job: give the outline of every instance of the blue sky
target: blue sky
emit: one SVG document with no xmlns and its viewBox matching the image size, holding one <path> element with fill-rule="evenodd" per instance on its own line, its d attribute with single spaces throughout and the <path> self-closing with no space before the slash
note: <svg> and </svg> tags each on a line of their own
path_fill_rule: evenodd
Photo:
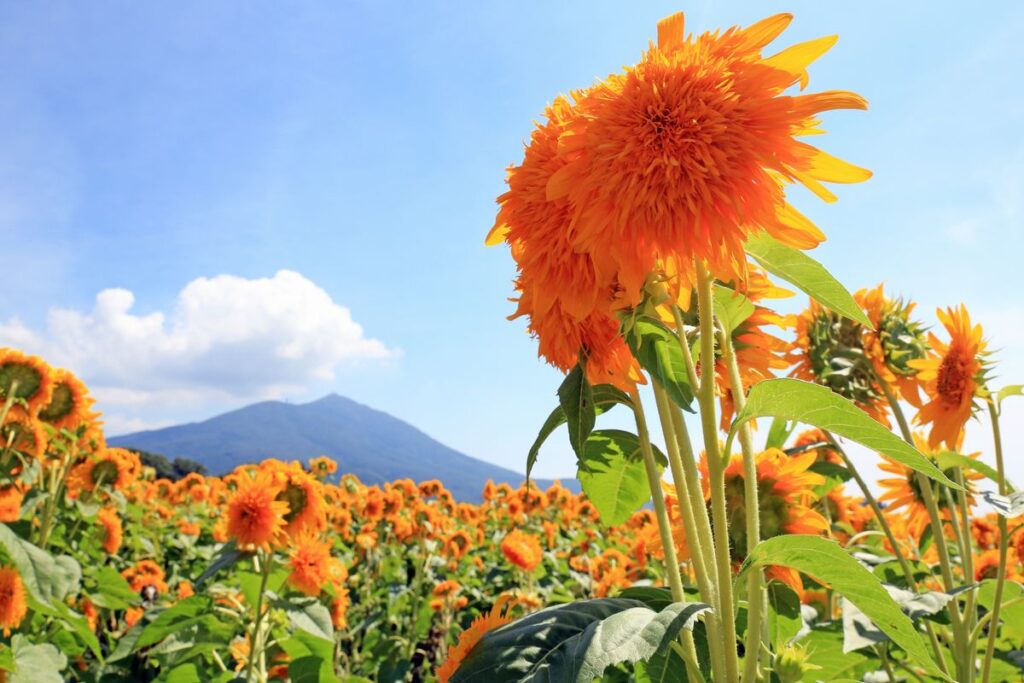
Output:
<svg viewBox="0 0 1024 683">
<path fill-rule="evenodd" d="M 851 289 L 885 280 L 891 291 L 914 297 L 928 318 L 936 305 L 966 302 L 994 340 L 1008 381 L 1024 382 L 1024 309 L 1017 286 L 1024 235 L 1024 90 L 1019 86 L 1024 55 L 1024 7 L 1017 3 L 887 3 L 614 3 L 608 2 L 406 3 L 358 2 L 1 3 L 0 10 L 0 226 L 9 276 L 0 293 L 0 336 L 72 366 L 96 389 L 113 432 L 202 418 L 270 395 L 300 402 L 333 390 L 401 417 L 457 449 L 516 469 L 552 404 L 560 376 L 540 361 L 521 321 L 507 322 L 513 265 L 505 249 L 483 247 L 508 164 L 518 160 L 532 123 L 552 97 L 636 61 L 662 16 L 683 9 L 691 30 L 747 23 L 779 10 L 797 15 L 779 45 L 839 32 L 840 43 L 811 69 L 811 89 L 855 89 L 871 101 L 870 111 L 827 114 L 825 149 L 876 172 L 867 184 L 839 188 L 840 202 L 828 206 L 801 194 L 795 202 L 830 235 L 816 255 Z M 546 451 L 538 473 L 563 476 L 573 471 L 570 451 L 557 439 Z"/>
</svg>

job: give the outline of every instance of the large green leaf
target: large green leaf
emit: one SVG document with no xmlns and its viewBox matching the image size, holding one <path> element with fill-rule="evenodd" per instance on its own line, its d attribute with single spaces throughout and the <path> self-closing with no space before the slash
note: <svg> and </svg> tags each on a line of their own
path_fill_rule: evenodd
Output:
<svg viewBox="0 0 1024 683">
<path fill-rule="evenodd" d="M 600 430 L 591 434 L 585 445 L 583 457 L 577 475 L 583 490 L 599 512 L 602 522 L 610 527 L 621 524 L 628 520 L 630 515 L 650 500 L 651 495 L 638 437 L 630 433 L 619 430 Z"/>
<path fill-rule="evenodd" d="M 158 614 L 158 616 L 143 629 L 135 644 L 135 648 L 141 648 L 159 641 L 171 634 L 198 623 L 214 613 L 212 599 L 204 595 L 196 595 L 185 599 Z"/>
<path fill-rule="evenodd" d="M 843 635 L 840 624 L 833 622 L 827 625 L 813 628 L 807 636 L 800 641 L 809 654 L 811 664 L 819 668 L 807 672 L 802 680 L 814 683 L 823 681 L 830 682 L 846 679 L 861 680 L 860 672 L 877 669 L 877 661 L 860 652 L 844 652 L 843 643 Z"/>
<path fill-rule="evenodd" d="M 578 458 L 582 458 L 584 445 L 596 422 L 596 409 L 592 388 L 586 377 L 585 371 L 582 364 L 577 364 L 558 388 L 559 403 L 564 413 L 568 427 L 569 439 L 571 445 Z"/>
<path fill-rule="evenodd" d="M 283 610 L 288 617 L 292 627 L 328 642 L 333 642 L 334 636 L 333 626 L 329 610 L 318 599 L 306 597 L 294 597 L 290 599 L 277 598 L 271 602 L 272 607 Z"/>
<path fill-rule="evenodd" d="M 937 464 L 941 469 L 946 470 L 956 467 L 960 467 L 975 471 L 980 473 L 989 479 L 998 483 L 999 479 L 998 473 L 994 468 L 978 459 L 959 453 L 951 451 L 942 451 L 936 456 Z M 1012 492 L 1015 488 L 1008 480 L 1006 484 Z"/>
<path fill-rule="evenodd" d="M 73 558 L 65 556 L 56 557 L 20 537 L 6 524 L 0 524 L 0 543 L 18 570 L 30 596 L 43 605 L 59 602 L 77 589 L 81 578 L 81 568 Z"/>
<path fill-rule="evenodd" d="M 677 336 L 661 323 L 648 318 L 639 318 L 635 322 L 626 339 L 634 355 L 641 366 L 661 385 L 676 404 L 690 412 L 694 412 L 692 405 L 694 398 L 693 390 L 690 384 L 683 348 Z"/>
<path fill-rule="evenodd" d="M 788 586 L 777 581 L 771 581 L 766 588 L 768 595 L 768 629 L 769 639 L 777 652 L 797 636 L 804 624 L 799 596 Z"/>
<path fill-rule="evenodd" d="M 743 422 L 760 417 L 775 417 L 797 421 L 814 426 L 859 443 L 951 488 L 961 488 L 947 477 L 937 466 L 915 449 L 868 415 L 854 404 L 823 386 L 796 379 L 780 378 L 760 382 L 751 388 L 744 408 L 734 420 L 729 436 L 734 434 Z"/>
<path fill-rule="evenodd" d="M 829 585 L 853 604 L 931 675 L 945 678 L 929 654 L 913 623 L 905 614 L 876 577 L 833 540 L 811 535 L 786 535 L 765 540 L 758 544 L 742 565 L 741 574 L 754 567 L 781 566 L 792 568 L 807 574 L 822 583 Z"/>
<path fill-rule="evenodd" d="M 657 613 L 640 601 L 618 598 L 579 601 L 547 608 L 489 632 L 467 655 L 461 666 L 450 679 L 451 683 L 486 680 L 490 683 L 548 683 L 555 681 L 570 683 L 589 683 L 602 676 L 606 667 L 625 662 L 645 661 L 676 638 L 682 628 L 692 629 L 696 618 L 711 607 L 697 603 L 674 603 Z"/>
<path fill-rule="evenodd" d="M 537 460 L 541 446 L 556 429 L 566 422 L 566 413 L 559 405 L 552 412 L 542 426 L 528 453 L 526 467 L 526 478 L 529 483 L 532 470 Z M 601 414 L 608 411 L 617 404 L 630 405 L 630 398 L 626 393 L 611 385 L 604 384 L 592 388 L 593 398 L 596 414 Z"/>
<path fill-rule="evenodd" d="M 67 666 L 67 657 L 51 644 L 33 644 L 22 635 L 18 634 L 13 637 L 11 644 L 14 661 L 14 669 L 10 676 L 5 679 L 11 683 L 61 683 L 64 679 L 62 672 Z"/>
<path fill-rule="evenodd" d="M 746 252 L 766 270 L 780 278 L 792 284 L 827 308 L 869 327 L 873 327 L 870 321 L 848 291 L 818 262 L 801 251 L 785 245 L 765 233 L 761 232 L 749 238 L 745 246 Z"/>
</svg>

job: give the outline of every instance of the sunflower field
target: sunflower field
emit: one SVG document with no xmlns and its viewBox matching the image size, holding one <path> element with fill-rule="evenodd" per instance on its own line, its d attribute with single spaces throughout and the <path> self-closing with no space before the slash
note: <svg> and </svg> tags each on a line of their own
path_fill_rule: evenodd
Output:
<svg viewBox="0 0 1024 683">
<path fill-rule="evenodd" d="M 1000 422 L 1003 402 L 1024 395 L 1024 386 L 997 383 L 991 344 L 963 304 L 938 309 L 933 320 L 881 285 L 850 292 L 806 252 L 826 239 L 823 232 L 787 200 L 787 188 L 798 185 L 828 203 L 837 199 L 826 185 L 867 181 L 871 173 L 811 145 L 825 111 L 868 109 L 864 97 L 841 89 L 807 93 L 809 66 L 834 45 L 834 36 L 768 51 L 793 18 L 783 13 L 744 27 L 689 35 L 678 13 L 663 20 L 638 63 L 551 102 L 509 174 L 487 245 L 507 245 L 516 264 L 514 318 L 523 317 L 543 359 L 564 373 L 554 407 L 525 458 L 527 478 L 519 488 L 488 483 L 479 503 L 455 500 L 440 481 L 365 484 L 316 453 L 303 463 L 269 459 L 218 475 L 160 479 L 133 451 L 108 446 L 88 388 L 71 373 L 14 348 L 0 349 L 0 681 L 209 681 L 653 682 L 942 681 L 986 683 L 1024 681 L 1024 496 L 1007 478 Z M 545 443 L 556 431 L 568 433 L 582 494 L 556 484 L 543 491 L 528 480 Z M 965 452 L 967 426 L 992 432 L 985 452 Z M 783 314 L 775 302 L 797 293 L 808 298 L 801 313 Z M 597 428 L 598 419 L 613 409 L 636 429 Z"/>
</svg>

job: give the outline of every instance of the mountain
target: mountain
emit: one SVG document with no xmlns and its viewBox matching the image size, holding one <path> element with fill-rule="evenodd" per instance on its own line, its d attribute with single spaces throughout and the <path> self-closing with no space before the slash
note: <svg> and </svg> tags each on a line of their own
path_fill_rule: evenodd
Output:
<svg viewBox="0 0 1024 683">
<path fill-rule="evenodd" d="M 204 465 L 211 474 L 225 474 L 239 465 L 272 457 L 283 460 L 304 459 L 321 455 L 330 456 L 338 462 L 340 472 L 356 474 L 363 483 L 376 484 L 402 478 L 417 480 L 440 479 L 459 501 L 479 501 L 487 479 L 517 485 L 525 479 L 522 474 L 476 459 L 443 445 L 404 421 L 336 394 L 305 404 L 292 404 L 276 401 L 261 402 L 199 422 L 108 438 L 109 445 L 157 453 L 169 459 L 186 458 Z M 551 481 L 536 480 L 539 487 L 546 487 Z"/>
</svg>

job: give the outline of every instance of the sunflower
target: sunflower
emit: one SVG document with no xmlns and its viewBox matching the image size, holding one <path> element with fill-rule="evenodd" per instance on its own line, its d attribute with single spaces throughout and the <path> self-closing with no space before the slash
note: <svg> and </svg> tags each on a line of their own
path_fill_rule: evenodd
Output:
<svg viewBox="0 0 1024 683">
<path fill-rule="evenodd" d="M 437 672 L 439 683 L 448 683 L 471 652 L 487 633 L 513 620 L 505 611 L 506 606 L 510 600 L 509 596 L 501 595 L 488 613 L 476 617 L 469 626 L 460 634 L 457 644 L 449 651 L 447 659 Z"/>
<path fill-rule="evenodd" d="M 98 512 L 97 521 L 101 529 L 101 540 L 102 546 L 107 553 L 112 555 L 117 553 L 121 545 L 123 536 L 122 522 L 116 510 L 110 507 L 105 507 Z"/>
<path fill-rule="evenodd" d="M 505 536 L 501 544 L 501 549 L 504 555 L 509 562 L 527 572 L 532 572 L 538 565 L 542 558 L 542 551 L 539 540 L 536 536 L 515 529 Z"/>
<path fill-rule="evenodd" d="M 987 579 L 996 579 L 1000 564 L 1000 552 L 997 548 L 984 551 L 979 555 L 974 555 L 974 581 L 980 582 Z M 1007 577 L 1014 580 L 1012 567 L 1008 568 Z"/>
<path fill-rule="evenodd" d="M 822 110 L 867 108 L 865 100 L 854 93 L 839 91 L 794 96 L 782 94 L 795 84 L 807 85 L 806 67 L 833 45 L 834 36 L 796 45 L 766 59 L 761 50 L 788 26 L 792 15 L 779 14 L 748 27 L 684 36 L 682 13 L 658 22 L 658 45 L 651 45 L 638 63 L 576 95 L 576 113 L 559 137 L 558 153 L 566 162 L 547 183 L 548 200 L 568 199 L 572 209 L 573 247 L 594 255 L 599 280 L 615 277 L 629 301 L 637 302 L 642 285 L 658 259 L 676 258 L 680 282 L 694 283 L 693 259 L 705 261 L 716 275 L 728 280 L 743 273 L 745 239 L 761 229 L 797 248 L 812 248 L 825 238 L 819 230 L 786 202 L 784 184 L 800 182 L 827 201 L 836 199 L 820 182 L 862 182 L 870 173 L 833 157 L 795 138 L 819 131 L 816 117 Z"/>
<path fill-rule="evenodd" d="M 151 586 L 159 595 L 168 592 L 169 588 L 165 580 L 166 576 L 164 570 L 152 560 L 145 559 L 138 562 L 135 566 L 122 571 L 122 576 L 130 585 L 133 591 L 138 593 Z"/>
<path fill-rule="evenodd" d="M 5 401 L 11 398 L 25 402 L 29 414 L 35 416 L 51 402 L 54 386 L 52 368 L 41 359 L 10 348 L 0 348 L 0 401 Z"/>
<path fill-rule="evenodd" d="M 0 569 L 0 625 L 3 629 L 5 637 L 10 635 L 11 630 L 19 627 L 27 612 L 27 596 L 20 575 L 15 567 L 3 565 Z"/>
<path fill-rule="evenodd" d="M 59 369 L 53 372 L 53 387 L 51 399 L 47 405 L 38 412 L 39 419 L 50 424 L 58 429 L 73 429 L 89 418 L 93 401 L 89 396 L 87 388 L 80 380 L 67 370 Z"/>
<path fill-rule="evenodd" d="M 0 488 L 0 522 L 8 523 L 18 521 L 20 518 L 22 505 L 27 489 L 26 485 L 16 482 Z"/>
<path fill-rule="evenodd" d="M 326 528 L 326 511 L 323 499 L 321 482 L 300 468 L 296 462 L 291 465 L 282 467 L 283 485 L 275 500 L 286 502 L 289 508 L 284 518 L 286 523 L 285 531 L 292 537 L 308 532 L 320 532 Z"/>
<path fill-rule="evenodd" d="M 918 392 L 915 377 L 918 371 L 911 366 L 911 362 L 925 357 L 929 349 L 923 325 L 910 317 L 916 304 L 898 299 L 892 299 L 885 295 L 883 283 L 874 288 L 858 290 L 853 296 L 872 323 L 872 328 L 864 330 L 864 347 L 878 377 L 894 387 L 898 395 L 917 405 Z"/>
<path fill-rule="evenodd" d="M 330 547 L 316 537 L 307 533 L 297 538 L 291 551 L 288 565 L 291 571 L 288 577 L 288 583 L 297 590 L 307 595 L 318 596 L 331 577 L 334 572 L 333 566 L 339 562 L 331 556 Z"/>
<path fill-rule="evenodd" d="M 825 482 L 824 477 L 809 470 L 817 458 L 813 452 L 790 457 L 777 448 L 770 448 L 758 454 L 756 460 L 760 531 L 760 539 L 767 539 L 787 534 L 827 535 L 829 528 L 826 518 L 809 506 L 817 496 L 812 489 Z M 726 467 L 724 474 L 728 513 L 728 530 L 734 563 L 742 562 L 746 554 L 747 540 L 743 457 L 735 454 Z M 769 576 L 786 582 L 799 592 L 801 588 L 799 574 L 774 567 Z M 701 461 L 705 498 L 710 502 L 710 483 L 706 453 Z"/>
<path fill-rule="evenodd" d="M 309 471 L 319 478 L 326 478 L 332 475 L 337 471 L 338 467 L 337 463 L 332 459 L 326 456 L 321 456 L 310 459 L 308 463 Z"/>
<path fill-rule="evenodd" d="M 285 516 L 289 510 L 288 503 L 277 499 L 281 489 L 280 485 L 270 473 L 260 471 L 254 478 L 243 474 L 238 480 L 238 487 L 227 506 L 227 533 L 236 540 L 240 548 L 250 550 L 261 548 L 268 551 L 281 540 L 285 526 Z"/>
<path fill-rule="evenodd" d="M 981 325 L 972 326 L 967 308 L 961 304 L 958 308 L 939 309 L 936 314 L 951 338 L 947 344 L 930 332 L 928 339 L 934 351 L 927 358 L 910 361 L 908 365 L 918 371 L 918 380 L 922 383 L 928 402 L 922 406 L 914 419 L 920 425 L 931 424 L 928 440 L 929 447 L 936 448 L 940 443 L 957 450 L 962 440 L 964 427 L 976 407 L 974 399 L 979 389 L 984 386 L 986 366 L 986 343 L 982 338 Z"/>
<path fill-rule="evenodd" d="M 347 589 L 341 588 L 336 591 L 335 597 L 331 602 L 330 610 L 333 627 L 339 630 L 347 628 L 347 616 L 348 608 L 350 603 Z"/>
<path fill-rule="evenodd" d="M 74 466 L 69 474 L 67 486 L 70 497 L 74 498 L 84 491 L 92 492 L 102 485 L 116 491 L 122 491 L 141 471 L 141 464 L 137 455 L 129 450 L 121 448 L 106 448 L 97 456 L 87 457 L 84 461 Z"/>
<path fill-rule="evenodd" d="M 922 532 L 930 523 L 930 518 L 919 483 L 921 478 L 914 470 L 902 464 L 887 459 L 878 465 L 881 470 L 895 476 L 877 480 L 884 492 L 878 497 L 879 503 L 888 503 L 887 512 L 901 510 L 909 532 L 915 539 L 920 539 Z M 913 436 L 917 449 L 934 461 L 937 454 L 926 442 L 924 437 L 916 432 Z M 934 496 L 941 520 L 950 520 L 950 513 L 946 496 Z M 965 471 L 964 476 L 969 481 L 975 481 L 981 477 L 981 473 Z M 974 504 L 974 497 L 968 492 L 967 502 L 970 507 Z M 975 453 L 968 456 L 976 458 L 981 454 Z M 946 476 L 952 476 L 953 472 L 948 472 Z"/>
</svg>

